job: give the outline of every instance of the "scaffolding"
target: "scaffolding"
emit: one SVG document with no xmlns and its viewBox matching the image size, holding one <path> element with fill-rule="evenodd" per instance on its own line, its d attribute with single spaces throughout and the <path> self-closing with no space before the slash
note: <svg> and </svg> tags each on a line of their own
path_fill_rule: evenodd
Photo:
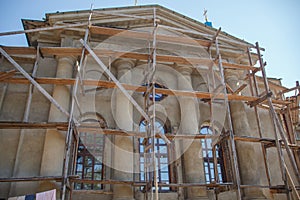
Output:
<svg viewBox="0 0 300 200">
<path fill-rule="evenodd" d="M 159 199 L 158 192 L 158 187 L 165 187 L 186 188 L 190 187 L 209 188 L 228 190 L 235 190 L 237 199 L 243 199 L 243 188 L 263 188 L 275 193 L 286 193 L 288 199 L 299 199 L 300 179 L 299 173 L 300 163 L 300 147 L 297 143 L 294 126 L 299 122 L 299 109 L 300 89 L 299 82 L 295 87 L 288 89 L 268 80 L 265 69 L 266 65 L 263 61 L 259 44 L 244 46 L 244 52 L 248 55 L 249 65 L 233 64 L 222 60 L 220 46 L 224 45 L 224 41 L 235 44 L 237 42 L 225 37 L 220 37 L 221 29 L 215 31 L 215 35 L 205 35 L 201 32 L 193 31 L 192 34 L 201 35 L 207 39 L 196 39 L 192 42 L 188 39 L 178 36 L 168 36 L 158 33 L 158 28 L 185 33 L 191 33 L 191 31 L 160 24 L 154 7 L 152 18 L 145 18 L 153 22 L 153 26 L 151 32 L 144 32 L 114 28 L 100 27 L 93 23 L 93 16 L 102 13 L 91 10 L 88 21 L 79 23 L 20 31 L 0 33 L 0 36 L 73 28 L 85 28 L 84 38 L 80 40 L 82 48 L 72 47 L 0 47 L 1 53 L 17 70 L 1 71 L 0 76 L 0 82 L 8 84 L 30 84 L 25 111 L 22 122 L 0 122 L 0 129 L 53 129 L 67 131 L 63 171 L 62 176 L 32 177 L 14 177 L 0 178 L 0 182 L 36 181 L 51 180 L 61 182 L 61 199 L 71 199 L 75 183 L 106 184 L 110 185 L 121 184 L 142 188 L 144 193 L 144 199 Z M 157 181 L 157 174 L 154 142 L 155 138 L 161 138 L 168 144 L 173 140 L 197 139 L 196 140 L 216 138 L 218 142 L 214 144 L 214 172 L 217 179 L 216 146 L 225 140 L 230 144 L 228 148 L 231 166 L 226 169 L 231 171 L 233 176 L 232 181 L 222 183 L 218 180 L 210 183 L 161 183 Z M 79 141 L 79 135 L 82 131 L 108 135 L 118 135 L 143 139 L 144 151 L 144 181 L 94 180 L 82 180 L 75 175 L 76 151 Z M 172 95 L 187 97 L 195 97 L 203 100 L 210 105 L 214 102 L 221 102 L 225 105 L 228 128 L 227 133 L 221 134 L 214 133 L 212 136 L 179 134 L 175 135 L 170 133 L 162 134 L 157 132 L 155 110 L 155 94 Z M 146 133 L 113 129 L 106 129 L 99 131 L 97 124 L 79 122 L 74 115 L 74 109 L 80 110 L 80 105 L 77 95 L 79 93 L 84 94 L 86 86 L 91 86 L 109 88 L 118 88 L 128 99 L 141 115 L 146 124 Z M 166 62 L 192 66 L 200 64 L 210 66 L 208 70 L 213 81 L 209 92 L 176 90 L 172 89 L 155 87 L 156 83 L 155 76 L 157 64 Z M 261 144 L 265 172 L 269 185 L 242 185 L 236 146 L 237 141 Z M 148 63 L 144 73 L 145 77 L 144 86 L 122 83 L 110 72 L 110 66 L 106 66 L 100 57 L 113 58 L 126 58 L 142 60 Z M 38 77 L 36 73 L 41 56 L 65 56 L 68 55 L 79 56 L 80 60 L 77 64 L 77 74 L 75 79 L 71 78 L 67 79 L 57 78 Z M 32 98 L 33 86 L 37 89 L 55 106 L 69 118 L 68 123 L 35 123 L 27 122 Z M 149 53 L 128 52 L 94 49 L 89 44 L 90 38 L 95 35 L 113 36 L 121 32 L 123 37 L 147 40 L 149 44 Z M 231 101 L 245 102 L 254 109 L 256 123 L 258 128 L 257 137 L 243 136 L 236 136 L 233 127 L 230 105 Z M 182 45 L 193 45 L 195 41 L 209 52 L 211 59 L 192 57 L 187 58 L 171 55 L 157 54 L 157 41 Z M 73 86 L 71 107 L 69 112 L 62 107 L 40 84 L 69 85 Z M 272 147 L 276 149 L 278 155 L 283 185 L 271 185 L 269 166 L 267 160 L 267 150 Z M 85 70 L 86 60 L 88 55 L 92 57 L 97 64 L 109 78 L 109 81 L 85 79 Z M 229 69 L 244 70 L 247 74 L 244 80 L 249 81 L 234 90 L 226 83 L 224 71 Z M 268 110 L 272 123 L 274 135 L 274 139 L 264 137 L 259 113 L 259 109 Z M 14 55 L 31 55 L 35 57 L 34 71 L 30 75 L 16 62 L 20 57 Z M 142 92 L 144 96 L 144 109 L 139 105 L 128 91 Z M 140 16 L 130 16 L 120 13 L 109 13 L 113 15 L 123 17 L 144 18 Z M 295 90 L 295 96 L 283 100 L 284 94 Z M 248 86 L 252 96 L 238 94 Z M 296 183 L 292 178 L 286 163 L 291 165 L 292 172 L 296 175 Z M 259 67 L 253 66 L 253 55 L 259 62 Z M 258 82 L 263 83 L 264 92 L 259 91 Z M 272 94 L 271 88 L 277 88 L 278 94 Z M 23 77 L 15 77 L 17 71 L 21 73 Z M 257 72 L 261 72 L 262 77 L 256 76 Z M 211 105 L 211 113 L 214 112 Z M 214 54 L 211 52 L 214 47 Z"/>
</svg>

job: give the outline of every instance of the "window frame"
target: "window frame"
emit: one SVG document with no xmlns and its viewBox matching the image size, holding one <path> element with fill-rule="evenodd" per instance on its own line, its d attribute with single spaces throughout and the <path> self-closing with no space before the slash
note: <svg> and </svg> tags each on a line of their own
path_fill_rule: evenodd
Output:
<svg viewBox="0 0 300 200">
<path fill-rule="evenodd" d="M 105 147 L 105 135 L 101 135 L 93 133 L 86 132 L 82 132 L 78 138 L 78 143 L 76 152 L 75 169 L 75 174 L 80 176 L 80 180 L 102 180 L 104 179 L 105 171 L 105 165 L 103 164 Z M 82 183 L 75 183 L 74 186 L 74 190 L 103 190 L 104 188 L 104 184 L 92 183 L 86 183 L 80 182 Z M 85 122 L 95 122 L 99 123 L 101 128 L 105 128 L 106 124 L 103 118 L 99 119 L 101 120 L 89 119 L 82 121 Z M 96 159 L 95 155 L 90 152 L 91 149 L 96 149 L 100 147 L 100 151 L 101 155 L 100 154 L 101 160 L 102 161 Z M 86 174 L 85 172 L 86 168 L 88 168 L 91 167 L 91 177 L 86 178 Z M 92 136 L 93 137 L 92 142 L 93 143 L 88 143 L 82 142 L 83 139 L 87 139 L 87 137 L 91 137 Z M 100 174 L 101 179 L 95 179 L 95 174 Z M 98 144 L 98 140 L 97 136 L 98 137 L 102 140 L 102 145 Z M 96 172 L 96 168 L 95 167 L 100 165 L 100 172 Z M 87 161 L 91 160 L 91 166 L 88 162 L 87 164 L 89 165 L 86 165 L 86 159 Z M 81 162 L 77 161 L 81 156 L 82 158 Z M 81 170 L 78 170 L 79 166 L 81 166 Z M 89 136 L 87 136 L 87 134 L 92 134 Z M 98 189 L 96 187 L 99 185 Z"/>
<path fill-rule="evenodd" d="M 205 183 L 213 183 L 215 182 L 222 183 L 226 182 L 226 176 L 225 165 L 222 147 L 220 145 L 216 145 L 217 166 L 218 177 L 217 181 L 216 179 L 214 169 L 215 166 L 213 152 L 212 140 L 211 138 L 207 138 L 205 139 L 201 139 L 202 154 L 203 160 L 203 167 L 204 173 Z M 213 131 L 211 127 L 208 125 L 203 125 L 200 129 L 200 134 L 203 135 L 212 135 L 216 130 Z M 205 130 L 205 132 L 202 131 Z"/>
<path fill-rule="evenodd" d="M 156 165 L 159 166 L 157 171 L 158 173 L 158 182 L 161 183 L 175 183 L 176 181 L 176 175 L 174 167 L 172 163 L 170 163 L 170 159 L 171 161 L 173 157 L 172 153 L 175 151 L 172 151 L 173 145 L 171 144 L 167 144 L 160 138 L 155 138 L 155 149 Z M 145 181 L 144 178 L 144 165 L 144 150 L 143 139 L 145 138 L 139 138 L 138 140 L 139 158 L 139 180 L 141 181 Z M 157 190 L 161 193 L 173 191 L 176 191 L 176 188 L 170 187 L 159 186 Z M 161 128 L 163 129 L 163 134 L 167 133 L 168 129 L 165 123 L 163 123 L 160 119 L 156 118 L 156 123 L 159 123 Z M 139 125 L 139 129 L 141 133 L 146 131 L 146 129 L 142 130 L 141 129 L 141 125 L 145 125 L 143 126 L 146 127 L 145 120 L 142 120 Z M 163 174 L 167 174 L 168 179 L 167 180 L 163 178 Z M 166 168 L 164 166 L 162 169 L 161 165 L 167 165 L 167 170 L 163 170 Z M 149 172 L 151 178 L 152 176 L 153 178 L 153 172 Z M 166 157 L 166 162 L 162 161 L 162 159 L 165 159 Z M 162 151 L 159 151 L 165 148 L 167 149 Z M 143 160 L 141 163 L 141 159 Z M 153 190 L 154 185 L 152 187 Z"/>
</svg>

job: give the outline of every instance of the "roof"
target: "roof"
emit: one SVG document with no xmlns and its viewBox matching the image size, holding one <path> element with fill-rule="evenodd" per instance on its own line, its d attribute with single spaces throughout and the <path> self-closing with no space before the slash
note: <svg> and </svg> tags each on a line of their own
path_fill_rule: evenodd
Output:
<svg viewBox="0 0 300 200">
<path fill-rule="evenodd" d="M 159 5 L 144 5 L 140 6 L 135 6 L 121 7 L 93 9 L 92 23 L 95 23 L 99 26 L 105 26 L 129 28 L 129 30 L 131 26 L 135 26 L 143 24 L 151 23 L 151 19 L 147 21 L 148 17 L 153 19 L 153 10 L 156 10 L 156 17 L 160 20 L 160 24 L 171 26 L 182 29 L 183 30 L 187 30 L 192 37 L 196 37 L 197 34 L 193 33 L 201 33 L 206 34 L 212 38 L 216 33 L 219 30 L 214 28 L 207 26 L 201 22 Z M 78 11 L 57 12 L 51 13 L 47 13 L 44 21 L 28 20 L 22 20 L 23 24 L 25 30 L 44 26 L 44 27 L 51 26 L 59 22 L 69 23 L 82 22 L 87 22 L 89 16 L 91 11 L 89 10 L 80 10 Z M 253 45 L 243 40 L 228 34 L 228 33 L 221 31 L 219 35 L 220 42 L 222 38 L 232 42 L 236 45 L 245 47 L 246 46 L 253 47 Z M 29 40 L 29 46 L 31 43 Z M 129 17 L 134 16 L 136 17 Z"/>
</svg>

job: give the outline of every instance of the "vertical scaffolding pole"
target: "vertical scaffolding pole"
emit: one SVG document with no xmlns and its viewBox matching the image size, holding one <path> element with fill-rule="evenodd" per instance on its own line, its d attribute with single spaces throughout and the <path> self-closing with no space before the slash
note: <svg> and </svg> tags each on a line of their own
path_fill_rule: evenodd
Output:
<svg viewBox="0 0 300 200">
<path fill-rule="evenodd" d="M 153 183 L 155 190 L 155 199 L 158 200 L 158 187 L 156 166 L 155 149 L 156 120 L 155 109 L 155 83 L 154 76 L 156 69 L 156 39 L 157 29 L 156 10 L 154 7 L 153 12 L 153 22 L 152 43 L 152 47 L 150 44 L 149 48 L 150 52 L 149 53 L 149 62 L 147 68 L 147 72 L 145 73 L 145 77 L 147 88 L 145 95 L 145 111 L 149 117 L 149 120 L 146 120 L 146 129 L 147 135 L 143 142 L 144 146 L 144 171 L 145 175 L 146 189 L 144 197 L 147 200 L 148 198 L 148 191 L 150 187 L 151 193 L 151 199 L 154 199 L 153 194 Z M 152 114 L 150 108 L 152 105 Z"/>
<path fill-rule="evenodd" d="M 274 135 L 276 144 L 276 147 L 279 159 L 280 167 L 281 171 L 282 179 L 287 190 L 288 191 L 287 179 L 286 170 L 284 166 L 284 162 L 279 139 L 277 133 L 276 123 L 275 116 L 276 115 L 273 107 L 271 97 L 267 97 L 267 101 L 270 109 L 269 113 L 272 123 L 274 131 Z M 258 43 L 256 43 L 256 47 L 258 55 L 260 67 L 262 74 L 264 83 L 265 91 L 266 93 L 270 92 L 270 87 L 269 89 L 268 81 L 266 77 L 266 74 L 263 61 L 261 57 L 260 49 Z M 287 197 L 289 200 L 289 195 L 287 191 Z"/>
<path fill-rule="evenodd" d="M 66 148 L 64 162 L 63 171 L 62 192 L 62 200 L 66 199 L 66 191 L 68 180 L 69 163 L 71 158 L 69 157 L 77 154 L 71 154 L 72 138 L 72 134 L 75 128 L 73 116 L 74 111 L 74 107 L 76 104 L 78 108 L 80 113 L 81 113 L 81 111 L 79 103 L 76 95 L 79 83 L 80 85 L 81 91 L 83 95 L 85 94 L 83 82 L 83 74 L 85 74 L 85 69 L 83 64 L 85 60 L 86 57 L 85 52 L 85 46 L 86 46 L 89 35 L 89 28 L 91 24 L 92 12 L 93 8 L 91 4 L 91 9 L 90 14 L 88 20 L 88 24 L 85 33 L 84 39 L 84 43 L 81 54 L 80 62 L 76 69 L 77 71 L 77 75 L 74 87 L 73 86 L 72 96 L 72 100 L 70 113 L 69 120 L 68 129 L 66 139 Z M 74 165 L 74 158 L 72 158 L 72 163 L 70 164 Z M 76 141 L 76 146 L 78 145 L 78 141 Z M 72 193 L 72 187 L 71 189 L 70 187 L 71 191 Z M 69 195 L 72 196 L 72 194 Z"/>
<path fill-rule="evenodd" d="M 297 179 L 300 184 L 300 177 L 295 160 L 292 153 L 285 136 L 284 133 L 285 132 L 279 119 L 276 113 L 272 103 L 271 97 L 268 97 L 267 100 L 268 100 L 269 108 L 270 108 L 269 110 L 271 114 L 273 117 L 273 122 L 275 129 L 277 128 L 278 130 L 284 145 L 288 156 L 290 160 L 291 164 Z M 264 66 L 261 56 L 259 46 L 257 41 L 256 45 L 258 53 L 259 59 L 260 64 L 261 66 L 263 77 L 265 88 L 267 92 L 270 92 L 270 88 L 269 87 L 265 69 Z M 275 132 L 275 135 L 278 139 L 277 133 L 278 132 Z"/>
<path fill-rule="evenodd" d="M 156 40 L 157 28 L 158 30 L 156 15 L 156 8 L 154 8 L 153 11 L 153 19 L 154 17 L 153 24 L 154 28 L 153 33 L 153 43 L 152 47 L 153 49 L 152 71 L 153 75 L 151 76 L 152 80 L 151 79 L 152 85 L 152 94 L 153 112 L 153 116 L 152 120 L 150 117 L 150 121 L 152 122 L 151 132 L 153 144 L 153 151 L 152 155 L 153 161 L 154 179 L 155 189 L 155 199 L 158 200 L 158 188 L 157 171 L 156 164 L 155 147 L 155 143 L 156 125 L 156 114 L 155 95 L 155 85 L 154 74 L 156 71 L 156 44 L 157 46 Z"/>
<path fill-rule="evenodd" d="M 88 20 L 88 25 L 85 31 L 84 42 L 83 48 L 82 49 L 80 61 L 78 69 L 78 76 L 79 78 L 81 91 L 83 95 L 85 94 L 83 82 L 84 77 L 85 73 L 85 61 L 86 57 L 85 52 L 85 43 L 86 45 L 89 37 L 89 28 L 91 25 L 91 20 L 93 12 L 92 11 L 92 5 L 91 8 L 90 14 Z"/>
<path fill-rule="evenodd" d="M 224 96 L 225 104 L 227 108 L 226 116 L 228 120 L 229 128 L 229 135 L 230 147 L 232 148 L 229 148 L 231 152 L 230 153 L 232 157 L 233 161 L 233 169 L 235 176 L 235 180 L 237 188 L 237 199 L 242 200 L 242 196 L 241 189 L 240 184 L 241 186 L 240 180 L 240 176 L 237 158 L 236 148 L 234 138 L 232 122 L 231 117 L 230 107 L 228 102 L 228 98 L 227 94 L 226 87 L 224 87 Z M 224 86 L 225 85 L 225 81 L 224 72 L 222 64 L 222 60 L 219 48 L 218 39 L 218 37 L 217 36 L 215 40 L 217 59 L 218 57 L 218 65 L 220 72 L 221 78 L 221 82 Z"/>
<path fill-rule="evenodd" d="M 32 100 L 33 91 L 34 87 L 33 84 L 30 84 L 28 90 L 28 95 L 27 97 L 25 109 L 23 117 L 23 122 L 28 122 Z M 18 143 L 17 151 L 16 152 L 14 165 L 13 172 L 14 177 L 17 172 L 17 168 L 19 164 L 19 158 L 22 147 L 24 140 L 25 134 L 23 129 L 20 130 L 20 135 Z M 37 72 L 39 59 L 40 59 L 40 55 L 39 46 L 37 46 L 37 51 L 35 64 L 34 64 L 32 72 L 32 77 L 35 77 Z M 11 193 L 12 185 L 11 183 L 10 188 L 10 192 L 8 193 Z M 15 184 L 14 182 L 13 184 Z"/>
<path fill-rule="evenodd" d="M 248 74 L 250 91 L 252 96 L 254 96 L 258 97 L 259 92 L 258 91 L 257 80 L 256 82 L 255 72 L 253 71 L 248 70 Z M 268 185 L 271 186 L 270 175 L 268 168 L 267 157 L 267 152 L 264 144 L 262 143 L 261 142 L 262 154 L 263 152 L 264 165 L 267 178 L 268 182 Z M 258 111 L 257 105 L 254 105 L 255 116 L 258 129 L 259 137 L 262 138 L 262 130 L 260 121 L 260 117 Z M 253 64 L 249 47 L 247 47 L 247 52 L 250 66 L 253 66 Z M 252 81 L 251 76 L 253 79 L 253 84 Z"/>
<path fill-rule="evenodd" d="M 63 171 L 62 191 L 61 199 L 64 200 L 65 200 L 66 196 L 66 192 L 68 181 L 68 175 L 71 152 L 72 140 L 72 135 L 74 127 L 74 121 L 73 116 L 74 112 L 75 100 L 74 95 L 75 97 L 78 88 L 79 82 L 79 76 L 78 74 L 76 80 L 72 93 L 72 101 L 71 106 L 69 119 L 68 124 L 68 128 L 66 138 L 66 146 L 64 162 Z"/>
</svg>

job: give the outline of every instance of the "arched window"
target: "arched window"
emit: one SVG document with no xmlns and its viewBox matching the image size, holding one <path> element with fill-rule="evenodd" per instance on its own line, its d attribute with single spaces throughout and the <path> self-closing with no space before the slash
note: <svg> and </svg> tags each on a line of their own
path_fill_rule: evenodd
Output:
<svg viewBox="0 0 300 200">
<path fill-rule="evenodd" d="M 156 92 L 154 96 L 155 101 L 160 101 L 164 99 L 166 96 L 167 98 L 167 95 L 158 93 Z M 164 85 L 158 83 L 154 83 L 154 87 L 156 88 L 167 89 L 167 87 L 163 86 Z M 149 99 L 152 100 L 153 100 L 153 94 L 151 94 L 153 93 L 149 94 Z M 148 86 L 148 84 L 143 84 L 143 86 Z M 143 95 L 145 96 L 146 93 L 144 91 Z M 152 83 L 149 85 L 152 86 Z"/>
<path fill-rule="evenodd" d="M 103 134 L 99 134 L 84 132 L 80 133 L 77 153 L 76 166 L 75 175 L 79 175 L 80 179 L 85 180 L 102 180 L 104 173 L 103 157 L 104 147 L 104 139 L 105 139 Z M 102 184 L 75 183 L 75 189 L 94 190 L 104 189 Z M 105 124 L 103 119 L 101 120 L 89 119 L 84 121 L 86 123 L 100 123 L 101 128 L 105 128 L 103 124 Z"/>
<path fill-rule="evenodd" d="M 207 138 L 205 139 L 201 139 L 202 151 L 204 166 L 205 179 L 206 183 L 209 183 L 217 181 L 215 177 L 214 166 L 215 168 L 213 153 L 213 145 L 212 140 L 211 138 Z M 217 167 L 218 182 L 223 183 L 225 178 L 225 174 L 223 158 L 221 149 L 217 144 L 216 146 L 216 154 L 217 164 L 216 169 Z M 205 135 L 212 135 L 213 133 L 212 129 L 208 126 L 203 126 L 200 131 L 200 134 Z"/>
<path fill-rule="evenodd" d="M 171 182 L 175 182 L 174 178 L 170 175 L 173 170 L 172 166 L 169 161 L 170 161 L 170 149 L 163 139 L 157 138 L 155 138 L 154 143 L 156 163 L 157 179 L 159 183 L 165 183 L 169 184 Z M 145 177 L 144 179 L 145 174 L 144 163 L 145 165 L 144 158 L 144 146 L 143 142 L 144 138 L 140 138 L 139 140 L 139 144 L 140 160 L 139 158 L 140 164 L 140 181 L 145 181 Z M 155 124 L 157 133 L 159 132 L 163 134 L 167 133 L 167 129 L 166 127 L 160 120 L 156 120 Z M 140 132 L 146 132 L 146 123 L 145 121 L 141 121 L 140 126 Z M 168 187 L 161 187 L 160 185 L 159 190 L 160 192 L 164 191 L 168 191 L 171 189 Z M 150 172 L 150 177 L 153 177 L 153 172 Z M 151 143 L 151 139 L 149 139 L 149 143 Z"/>
</svg>

